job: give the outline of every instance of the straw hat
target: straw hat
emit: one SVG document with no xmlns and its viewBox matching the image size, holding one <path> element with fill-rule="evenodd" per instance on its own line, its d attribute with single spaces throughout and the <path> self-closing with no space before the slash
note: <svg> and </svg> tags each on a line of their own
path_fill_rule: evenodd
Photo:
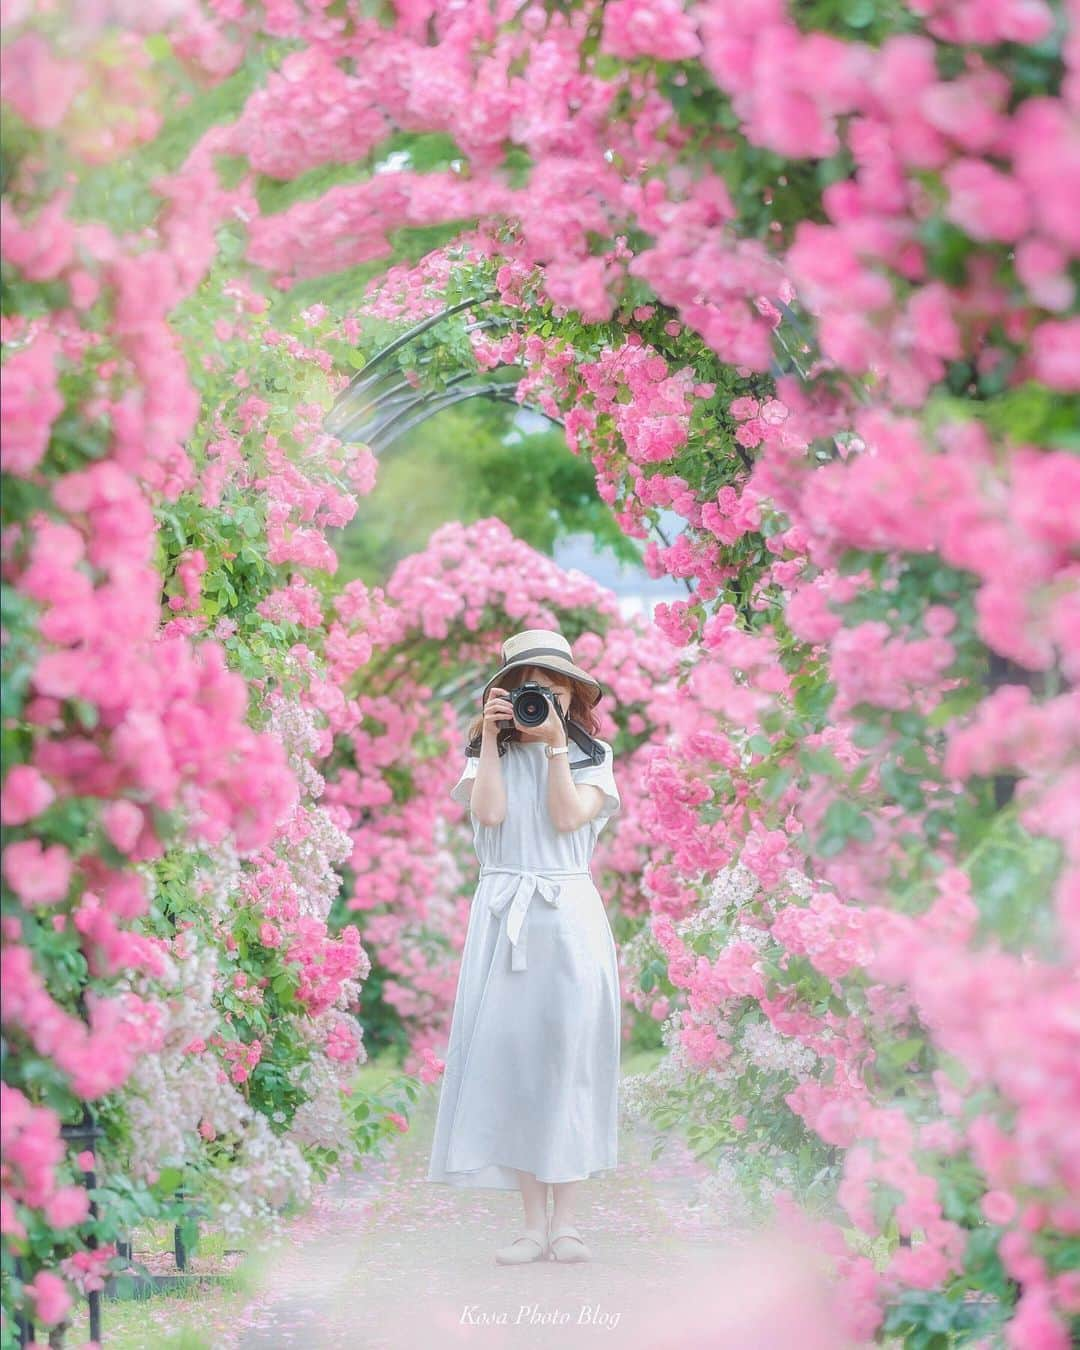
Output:
<svg viewBox="0 0 1080 1350">
<path fill-rule="evenodd" d="M 575 663 L 569 642 L 559 632 L 543 629 L 533 629 L 520 632 L 505 640 L 502 645 L 503 666 L 489 680 L 484 688 L 482 702 L 486 702 L 489 691 L 511 669 L 524 666 L 535 666 L 570 677 L 585 684 L 592 695 L 592 706 L 596 705 L 603 695 L 603 690 L 597 680 Z"/>
</svg>

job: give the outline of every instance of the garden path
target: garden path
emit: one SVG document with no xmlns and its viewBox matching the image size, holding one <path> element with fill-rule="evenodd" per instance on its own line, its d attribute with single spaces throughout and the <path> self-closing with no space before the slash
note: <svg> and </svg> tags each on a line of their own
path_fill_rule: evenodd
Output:
<svg viewBox="0 0 1080 1350">
<path fill-rule="evenodd" d="M 364 1173 L 323 1188 L 311 1210 L 291 1225 L 267 1263 L 262 1291 L 243 1309 L 228 1347 L 238 1350 L 409 1350 L 433 1347 L 530 1348 L 534 1346 L 648 1348 L 739 1344 L 718 1339 L 708 1295 L 723 1267 L 722 1236 L 700 1219 L 689 1205 L 697 1163 L 672 1139 L 656 1161 L 651 1160 L 652 1134 L 644 1127 L 623 1126 L 618 1170 L 582 1186 L 579 1226 L 593 1253 L 593 1261 L 579 1265 L 538 1262 L 519 1267 L 499 1267 L 492 1254 L 521 1227 L 518 1193 L 456 1189 L 427 1182 L 426 1171 L 434 1122 L 435 1094 L 433 1089 L 416 1105 L 411 1127 L 384 1160 L 372 1160 Z"/>
</svg>

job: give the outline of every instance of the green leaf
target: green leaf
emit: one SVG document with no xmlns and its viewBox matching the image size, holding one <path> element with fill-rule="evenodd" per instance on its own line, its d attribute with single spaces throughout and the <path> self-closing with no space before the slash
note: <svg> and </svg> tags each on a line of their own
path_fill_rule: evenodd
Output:
<svg viewBox="0 0 1080 1350">
<path fill-rule="evenodd" d="M 846 777 L 846 771 L 830 750 L 822 747 L 808 748 L 804 747 L 799 749 L 799 759 L 804 768 L 812 774 L 824 774 L 836 779 L 842 779 Z"/>
<path fill-rule="evenodd" d="M 876 15 L 876 8 L 874 0 L 844 0 L 842 12 L 844 21 L 852 28 L 865 28 L 872 24 Z"/>
<path fill-rule="evenodd" d="M 911 1038 L 904 1040 L 886 1043 L 879 1051 L 879 1055 L 894 1069 L 902 1069 L 914 1060 L 922 1051 L 925 1047 L 925 1042 L 920 1038 Z"/>
<path fill-rule="evenodd" d="M 162 1197 L 171 1195 L 178 1189 L 183 1180 L 183 1173 L 181 1169 L 174 1167 L 163 1167 L 160 1172 L 154 1184 L 154 1188 Z"/>
<path fill-rule="evenodd" d="M 852 741 L 857 747 L 865 749 L 870 748 L 880 743 L 885 737 L 887 733 L 886 728 L 879 723 L 863 722 L 855 731 L 852 736 Z"/>
</svg>

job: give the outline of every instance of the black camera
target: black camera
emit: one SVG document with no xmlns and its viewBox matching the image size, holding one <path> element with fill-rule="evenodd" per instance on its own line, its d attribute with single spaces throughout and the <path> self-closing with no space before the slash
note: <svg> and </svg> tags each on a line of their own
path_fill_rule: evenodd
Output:
<svg viewBox="0 0 1080 1350">
<path fill-rule="evenodd" d="M 557 706 L 555 694 L 550 688 L 535 681 L 527 681 L 509 692 L 509 697 L 517 724 L 526 727 L 538 727 L 547 721 L 550 706 Z"/>
</svg>

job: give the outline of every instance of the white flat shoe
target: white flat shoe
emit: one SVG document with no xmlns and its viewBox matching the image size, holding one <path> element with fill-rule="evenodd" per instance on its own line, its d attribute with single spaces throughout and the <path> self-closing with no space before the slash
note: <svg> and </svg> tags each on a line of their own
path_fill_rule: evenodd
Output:
<svg viewBox="0 0 1080 1350">
<path fill-rule="evenodd" d="M 525 1230 L 510 1243 L 496 1252 L 495 1261 L 501 1264 L 521 1264 L 546 1259 L 548 1254 L 548 1245 L 544 1234 L 540 1229 L 530 1228 Z"/>
<path fill-rule="evenodd" d="M 549 1240 L 548 1244 L 550 1259 L 565 1263 L 585 1262 L 591 1259 L 591 1253 L 577 1229 L 571 1225 L 565 1225 L 556 1230 L 549 1230 Z"/>
</svg>

